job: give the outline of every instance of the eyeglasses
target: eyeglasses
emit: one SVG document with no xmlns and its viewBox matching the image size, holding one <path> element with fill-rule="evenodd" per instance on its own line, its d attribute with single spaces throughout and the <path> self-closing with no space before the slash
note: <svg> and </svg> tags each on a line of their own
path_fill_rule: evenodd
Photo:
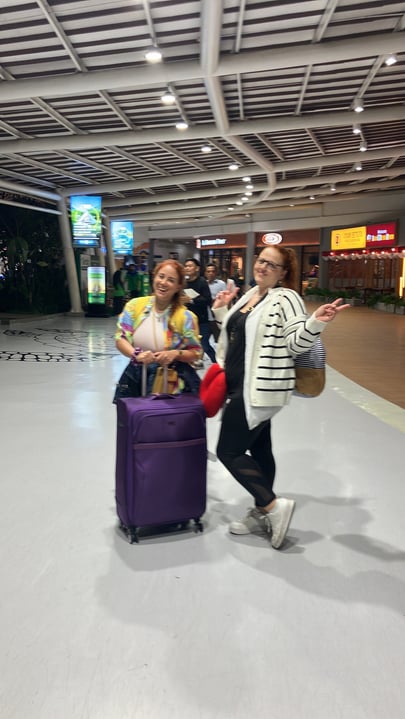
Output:
<svg viewBox="0 0 405 719">
<path fill-rule="evenodd" d="M 278 264 L 271 261 L 268 261 L 262 258 L 258 258 L 255 263 L 264 268 L 275 271 L 278 268 L 284 269 L 284 267 L 282 264 Z"/>
</svg>

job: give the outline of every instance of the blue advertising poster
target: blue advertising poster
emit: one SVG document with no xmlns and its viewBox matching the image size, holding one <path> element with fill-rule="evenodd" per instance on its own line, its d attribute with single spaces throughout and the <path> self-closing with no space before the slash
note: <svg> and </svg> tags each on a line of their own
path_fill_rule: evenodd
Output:
<svg viewBox="0 0 405 719">
<path fill-rule="evenodd" d="M 133 239 L 134 235 L 133 226 L 133 222 L 127 221 L 113 220 L 115 221 L 111 221 L 111 233 L 112 245 L 114 254 L 123 255 L 132 254 L 133 248 Z"/>
<path fill-rule="evenodd" d="M 102 224 L 101 211 L 101 196 L 71 196 L 70 200 L 73 241 L 73 246 L 78 247 L 99 247 L 100 241 Z"/>
</svg>

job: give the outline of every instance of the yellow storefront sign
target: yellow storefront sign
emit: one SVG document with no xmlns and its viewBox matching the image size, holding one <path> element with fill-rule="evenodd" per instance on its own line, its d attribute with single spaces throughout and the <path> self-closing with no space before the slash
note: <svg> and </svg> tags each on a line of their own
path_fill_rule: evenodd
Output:
<svg viewBox="0 0 405 719">
<path fill-rule="evenodd" d="M 366 244 L 366 226 L 358 227 L 335 230 L 331 231 L 331 250 L 337 250 L 354 249 L 365 248 Z"/>
</svg>

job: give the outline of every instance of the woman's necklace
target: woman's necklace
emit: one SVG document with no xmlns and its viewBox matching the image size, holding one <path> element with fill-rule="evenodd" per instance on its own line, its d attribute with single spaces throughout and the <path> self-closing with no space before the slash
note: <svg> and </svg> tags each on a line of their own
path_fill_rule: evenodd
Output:
<svg viewBox="0 0 405 719">
<path fill-rule="evenodd" d="M 262 296 L 257 292 L 252 296 L 246 304 L 242 307 L 240 311 L 243 313 L 247 313 L 252 311 L 256 305 L 260 303 L 264 298 L 267 294 L 267 292 L 265 292 Z"/>
</svg>

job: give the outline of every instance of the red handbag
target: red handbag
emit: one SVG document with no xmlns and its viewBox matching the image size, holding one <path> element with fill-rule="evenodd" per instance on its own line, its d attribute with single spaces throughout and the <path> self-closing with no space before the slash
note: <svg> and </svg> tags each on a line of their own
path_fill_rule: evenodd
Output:
<svg viewBox="0 0 405 719">
<path fill-rule="evenodd" d="M 225 402 L 227 392 L 225 370 L 216 363 L 213 363 L 209 368 L 202 379 L 199 392 L 199 395 L 205 409 L 207 417 L 212 417 L 216 415 Z"/>
</svg>

